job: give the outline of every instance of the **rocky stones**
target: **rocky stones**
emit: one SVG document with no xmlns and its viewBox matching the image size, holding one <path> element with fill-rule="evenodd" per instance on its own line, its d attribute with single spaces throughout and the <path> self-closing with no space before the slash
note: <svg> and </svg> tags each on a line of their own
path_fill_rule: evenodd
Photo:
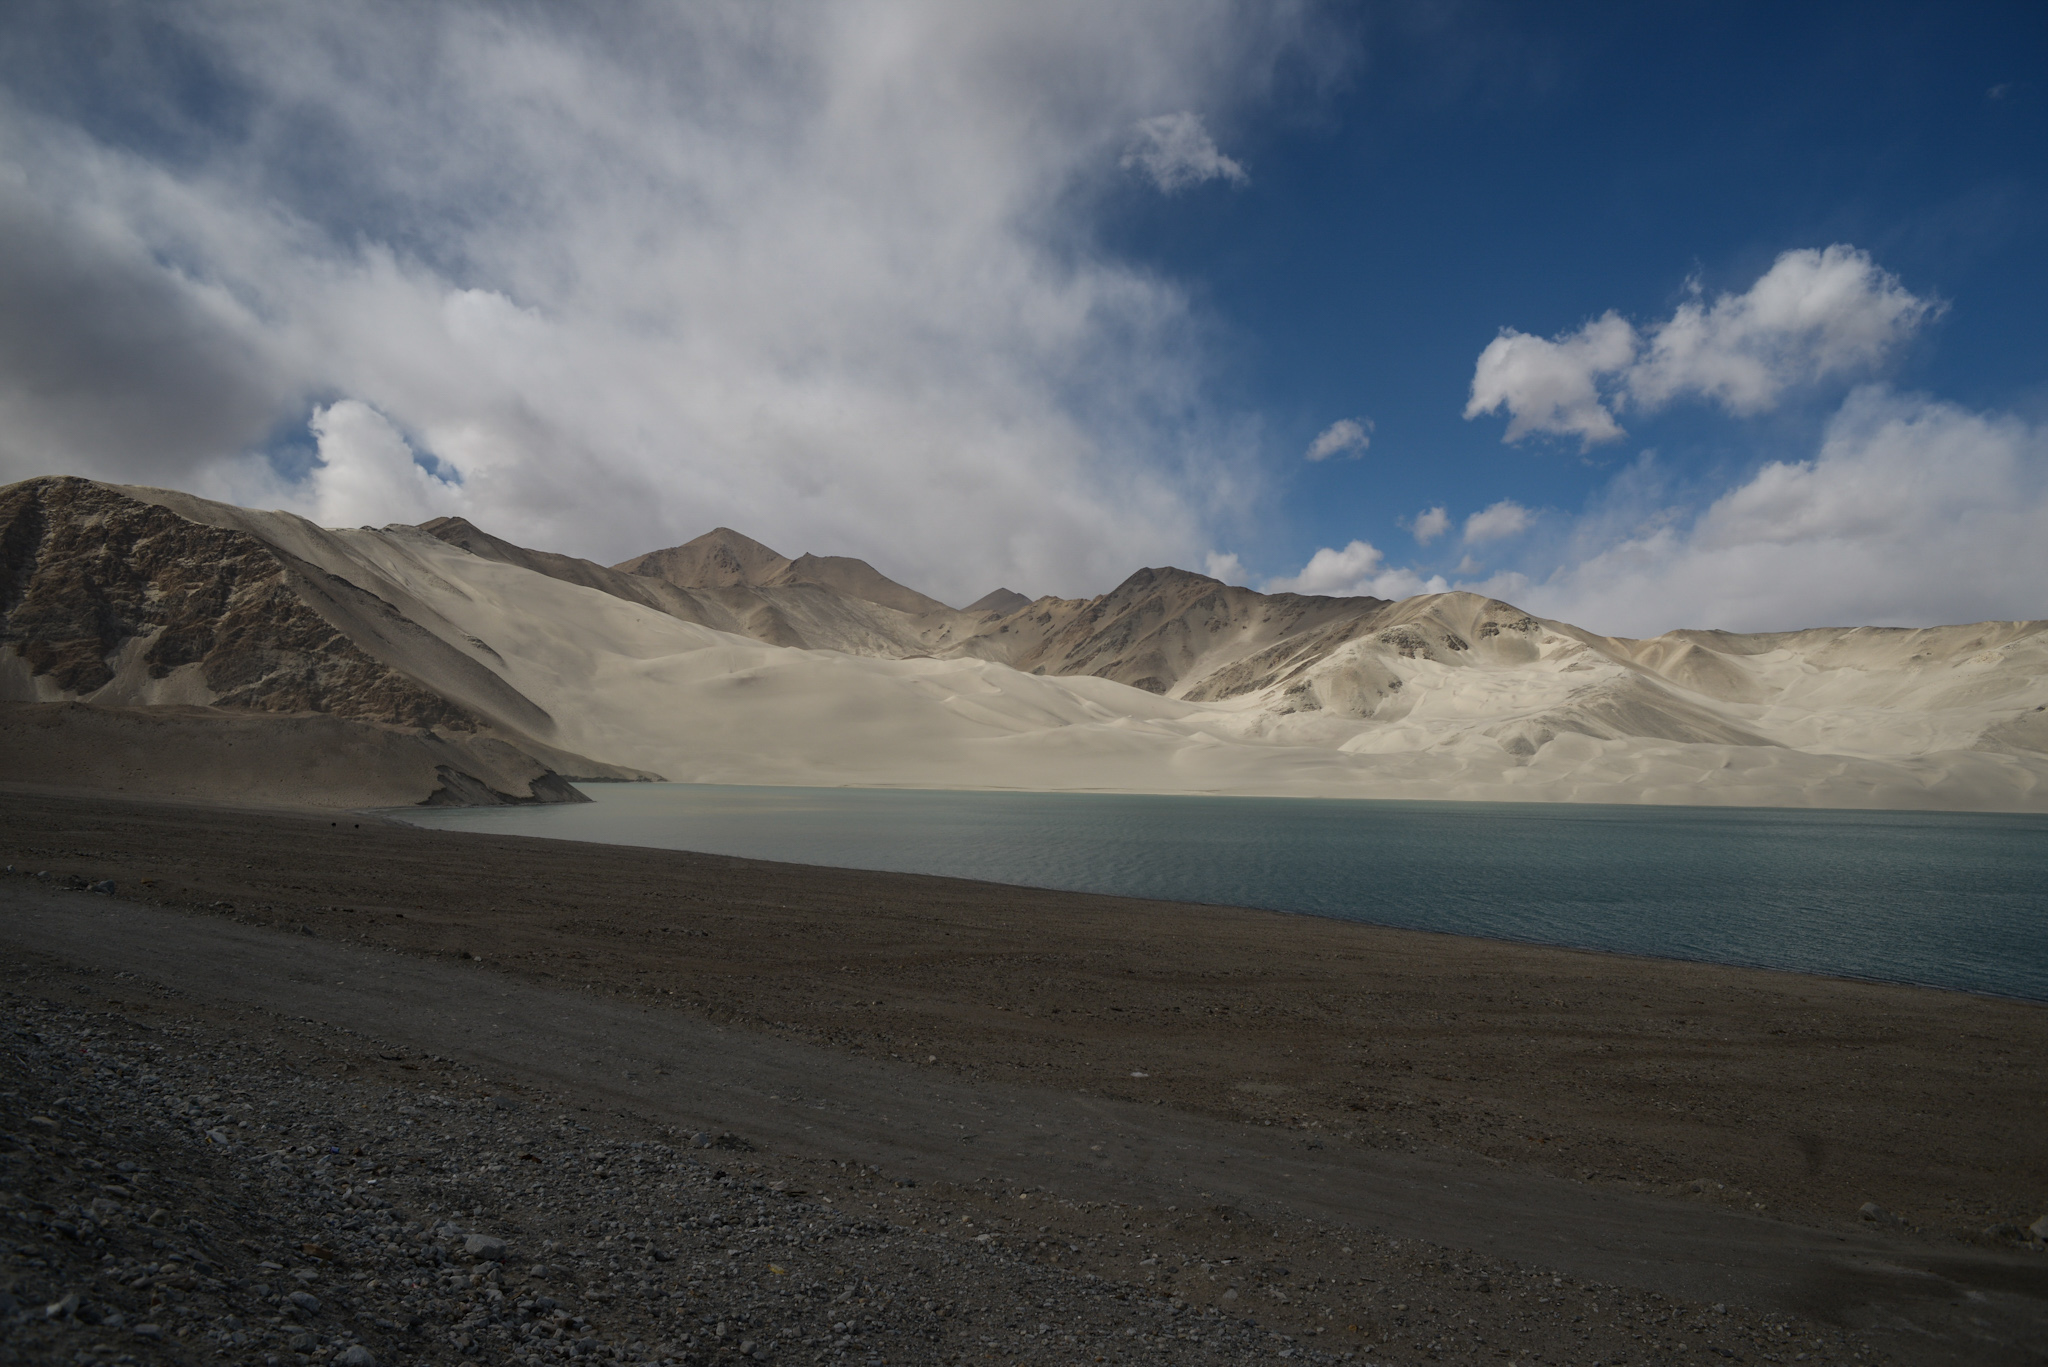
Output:
<svg viewBox="0 0 2048 1367">
<path fill-rule="evenodd" d="M 469 1234 L 463 1242 L 463 1251 L 473 1259 L 481 1261 L 503 1262 L 507 1256 L 508 1246 L 504 1240 L 483 1234 Z"/>
<path fill-rule="evenodd" d="M 92 893 L 104 895 L 114 895 L 116 891 L 116 884 L 111 880 L 101 880 L 90 884 L 87 890 Z"/>
<path fill-rule="evenodd" d="M 340 1367 L 377 1367 L 377 1359 L 369 1349 L 360 1344 L 355 1344 L 346 1349 L 336 1360 Z"/>
<path fill-rule="evenodd" d="M 1874 1202 L 1866 1202 L 1859 1210 L 1859 1215 L 1863 1220 L 1882 1225 L 1897 1227 L 1904 1226 L 1906 1222 L 1900 1217 L 1890 1212 Z"/>
<path fill-rule="evenodd" d="M 2044 1215 L 2028 1227 L 2027 1233 L 2036 1241 L 2048 1242 L 2048 1215 Z"/>
<path fill-rule="evenodd" d="M 289 1294 L 285 1299 L 299 1310 L 308 1315 L 318 1314 L 321 1308 L 321 1303 L 318 1298 L 305 1291 L 296 1291 Z"/>
</svg>

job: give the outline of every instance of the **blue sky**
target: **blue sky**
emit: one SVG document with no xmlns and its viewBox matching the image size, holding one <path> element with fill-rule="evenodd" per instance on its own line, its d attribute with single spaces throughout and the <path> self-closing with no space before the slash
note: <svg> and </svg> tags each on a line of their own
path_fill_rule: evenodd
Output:
<svg viewBox="0 0 2048 1367">
<path fill-rule="evenodd" d="M 1768 460 L 1804 459 L 1850 385 L 1878 378 L 1970 406 L 2048 416 L 2048 332 L 2037 324 L 2048 293 L 2048 19 L 2032 6 L 1475 6 L 1454 23 L 1357 23 L 1357 65 L 1313 118 L 1275 119 L 1225 140 L 1249 170 L 1244 185 L 1211 182 L 1199 207 L 1132 192 L 1113 231 L 1124 249 L 1192 282 L 1231 335 L 1219 379 L 1234 401 L 1265 415 L 1276 443 L 1304 449 L 1337 416 L 1370 416 L 1373 444 L 1360 459 L 1302 463 L 1277 491 L 1285 513 L 1249 535 L 1247 561 L 1282 574 L 1306 535 L 1326 545 L 1361 536 L 1391 549 L 1407 541 L 1402 520 L 1441 503 L 1457 518 L 1506 497 L 1535 509 L 1579 510 L 1647 448 L 1676 485 L 1720 488 Z M 1501 326 L 1551 336 L 1612 308 L 1637 319 L 1669 314 L 1693 282 L 1710 293 L 1743 291 L 1785 250 L 1858 245 L 1914 292 L 1948 301 L 1949 312 L 1881 365 L 1813 387 L 1773 412 L 1741 421 L 1685 403 L 1630 425 L 1630 438 L 1583 453 L 1575 440 L 1502 443 L 1503 421 L 1462 418 L 1473 358 Z M 1449 573 L 1461 556 L 1450 537 L 1407 553 Z"/>
<path fill-rule="evenodd" d="M 460 512 L 511 538 L 609 561 L 730 524 L 785 550 L 860 554 L 900 579 L 960 603 L 1001 582 L 1026 592 L 1098 593 L 1140 564 L 1177 563 L 1258 587 L 1395 595 L 1459 585 L 1609 632 L 2048 617 L 2048 264 L 2048 20 L 2038 6 L 1317 4 L 968 7 L 935 3 L 398 6 L 345 0 L 317 7 L 17 5 L 0 24 L 0 478 L 72 470 L 371 524 Z"/>
</svg>

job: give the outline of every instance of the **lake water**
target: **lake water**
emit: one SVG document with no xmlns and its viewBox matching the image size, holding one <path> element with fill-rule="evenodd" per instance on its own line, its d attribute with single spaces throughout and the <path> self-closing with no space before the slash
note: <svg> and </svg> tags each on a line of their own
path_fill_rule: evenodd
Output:
<svg viewBox="0 0 2048 1367">
<path fill-rule="evenodd" d="M 1465 935 L 1931 985 L 2048 1002 L 2048 816 L 2016 815 L 752 787 L 669 784 L 586 785 L 593 805 L 403 810 L 401 818 L 422 826 L 700 851 L 806 864 L 939 874 L 1061 889 L 1257 907 Z"/>
</svg>

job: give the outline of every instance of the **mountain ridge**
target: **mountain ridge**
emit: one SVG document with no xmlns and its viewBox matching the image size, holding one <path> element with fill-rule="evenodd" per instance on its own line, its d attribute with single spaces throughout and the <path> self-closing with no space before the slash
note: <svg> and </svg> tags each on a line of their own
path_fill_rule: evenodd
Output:
<svg viewBox="0 0 2048 1367">
<path fill-rule="evenodd" d="M 297 732 L 300 755 L 357 747 L 427 797 L 453 737 L 507 744 L 526 760 L 471 750 L 481 787 L 532 785 L 526 762 L 559 774 L 689 781 L 1444 798 L 2048 810 L 2048 622 L 1824 629 L 1750 636 L 1688 629 L 1645 640 L 1607 637 L 1475 594 L 1452 592 L 1397 601 L 1259 593 L 1174 567 L 1144 567 L 1097 597 L 911 613 L 823 582 L 851 559 L 811 556 L 808 569 L 724 528 L 683 576 L 781 581 L 686 585 L 505 542 L 461 519 L 342 530 L 166 491 L 48 478 L 0 488 L 0 701 L 43 706 L 198 707 L 241 718 L 320 715 L 424 738 L 420 746 L 337 727 Z M 185 717 L 194 735 L 242 735 L 221 720 Z M 106 734 L 165 736 L 129 716 Z"/>
</svg>

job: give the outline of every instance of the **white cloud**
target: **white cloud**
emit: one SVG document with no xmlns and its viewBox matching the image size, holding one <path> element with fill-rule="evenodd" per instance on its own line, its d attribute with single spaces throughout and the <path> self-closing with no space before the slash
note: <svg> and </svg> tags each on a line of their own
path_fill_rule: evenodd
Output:
<svg viewBox="0 0 2048 1367">
<path fill-rule="evenodd" d="M 1683 395 L 1709 398 L 1739 416 L 1770 409 L 1787 387 L 1873 366 L 1941 309 L 1937 303 L 1914 296 L 1865 253 L 1841 244 L 1819 251 L 1785 252 L 1745 294 L 1721 296 L 1708 305 L 1696 298 L 1681 304 L 1672 317 L 1650 330 L 1647 351 L 1625 376 L 1630 402 L 1647 410 Z"/>
<path fill-rule="evenodd" d="M 311 518 L 326 526 L 379 525 L 392 521 L 415 522 L 466 511 L 460 485 L 425 469 L 404 437 L 381 413 L 357 400 L 345 400 L 315 411 L 309 427 L 317 439 L 318 464 L 310 474 Z"/>
<path fill-rule="evenodd" d="M 1853 393 L 1832 422 L 1813 460 L 1768 464 L 1690 519 L 1651 507 L 1635 529 L 1588 543 L 1567 567 L 1541 583 L 1502 581 L 1492 589 L 1530 609 L 1604 632 L 1648 635 L 1683 626 L 1759 631 L 1830 625 L 1916 625 L 2048 616 L 2048 434 L 2014 417 L 1984 414 L 1868 386 Z M 1595 518 L 1601 527 L 1627 525 L 1628 518 Z"/>
<path fill-rule="evenodd" d="M 1230 415 L 1203 408 L 1204 330 L 1172 280 L 1078 244 L 1138 120 L 1158 109 L 1232 110 L 1263 97 L 1280 53 L 1308 54 L 1302 12 L 1207 1 L 1142 9 L 1060 0 L 1033 6 L 964 7 L 938 0 L 854 0 L 812 11 L 736 0 L 584 10 L 460 2 L 403 8 L 340 0 L 317 6 L 186 5 L 161 12 L 33 9 L 0 52 L 0 480 L 61 471 L 230 493 L 264 482 L 247 453 L 280 451 L 274 501 L 314 514 L 336 503 L 353 455 L 314 474 L 310 417 L 346 427 L 349 400 L 375 411 L 458 483 L 471 516 L 500 536 L 611 561 L 728 523 L 785 550 L 857 554 L 931 594 L 972 597 L 994 581 L 1092 593 L 1140 563 L 1193 563 L 1261 484 Z M 350 519 L 412 517 L 428 494 L 400 474 L 350 485 Z M 21 53 L 94 53 L 68 70 L 88 87 L 35 78 Z"/>
<path fill-rule="evenodd" d="M 1532 432 L 1580 436 L 1587 447 L 1624 435 L 1601 396 L 1600 381 L 1624 370 L 1635 358 L 1638 343 L 1633 327 L 1611 311 L 1572 334 L 1549 340 L 1505 328 L 1480 354 L 1464 415 L 1468 420 L 1506 407 L 1511 418 L 1503 440 L 1515 442 Z"/>
<path fill-rule="evenodd" d="M 1628 407 L 1649 412 L 1680 398 L 1707 399 L 1740 416 L 1773 408 L 1788 388 L 1873 367 L 1941 310 L 1941 304 L 1913 295 L 1861 250 L 1838 244 L 1824 249 L 1787 251 L 1747 291 L 1704 301 L 1696 296 L 1642 332 L 1611 311 L 1574 332 L 1550 340 L 1504 328 L 1477 361 L 1465 418 L 1506 410 L 1511 418 L 1503 440 L 1514 442 L 1533 432 L 1579 437 L 1586 447 L 1625 435 L 1614 414 Z"/>
<path fill-rule="evenodd" d="M 1504 539 L 1520 534 L 1531 525 L 1535 515 L 1529 509 L 1511 500 L 1504 499 L 1468 517 L 1463 530 L 1463 540 L 1468 544 L 1477 544 Z"/>
<path fill-rule="evenodd" d="M 1245 584 L 1245 571 L 1237 554 L 1210 551 L 1204 557 L 1205 573 L 1227 584 L 1240 585 Z"/>
<path fill-rule="evenodd" d="M 1444 592 L 1450 585 L 1440 576 L 1424 577 L 1411 568 L 1385 567 L 1383 553 L 1365 541 L 1353 540 L 1343 549 L 1323 548 L 1317 550 L 1298 575 L 1268 580 L 1264 591 L 1334 596 L 1367 596 L 1396 600 L 1422 593 Z"/>
<path fill-rule="evenodd" d="M 1427 545 L 1448 530 L 1450 523 L 1446 508 L 1440 505 L 1428 509 L 1417 515 L 1412 525 L 1412 534 L 1418 545 Z"/>
<path fill-rule="evenodd" d="M 1337 420 L 1316 437 L 1305 453 L 1305 458 L 1312 462 L 1320 462 L 1333 455 L 1348 453 L 1352 459 L 1360 458 L 1370 446 L 1371 420 L 1347 419 Z"/>
<path fill-rule="evenodd" d="M 1172 194 L 1212 180 L 1223 180 L 1236 186 L 1248 183 L 1249 177 L 1240 164 L 1222 153 L 1196 113 L 1184 111 L 1146 118 L 1136 123 L 1132 131 L 1136 145 L 1123 157 L 1122 166 L 1142 170 L 1163 193 Z"/>
</svg>

